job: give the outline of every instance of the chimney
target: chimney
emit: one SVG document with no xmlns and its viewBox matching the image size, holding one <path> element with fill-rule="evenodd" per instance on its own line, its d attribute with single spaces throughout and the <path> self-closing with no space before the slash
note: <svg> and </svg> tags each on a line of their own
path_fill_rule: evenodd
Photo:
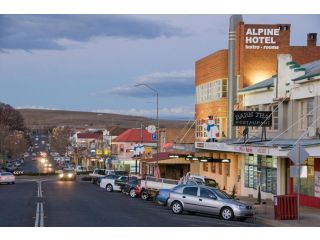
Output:
<svg viewBox="0 0 320 240">
<path fill-rule="evenodd" d="M 317 33 L 308 33 L 307 36 L 307 46 L 316 46 L 317 42 Z"/>
</svg>

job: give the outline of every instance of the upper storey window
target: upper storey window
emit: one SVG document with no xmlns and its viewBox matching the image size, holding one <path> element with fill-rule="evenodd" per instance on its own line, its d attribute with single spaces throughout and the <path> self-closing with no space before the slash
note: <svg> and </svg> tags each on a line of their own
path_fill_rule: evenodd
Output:
<svg viewBox="0 0 320 240">
<path fill-rule="evenodd" d="M 227 97 L 227 79 L 219 79 L 221 80 L 216 80 L 201 84 L 196 87 L 196 102 L 197 104 L 202 103 L 204 103 L 221 99 Z"/>
</svg>

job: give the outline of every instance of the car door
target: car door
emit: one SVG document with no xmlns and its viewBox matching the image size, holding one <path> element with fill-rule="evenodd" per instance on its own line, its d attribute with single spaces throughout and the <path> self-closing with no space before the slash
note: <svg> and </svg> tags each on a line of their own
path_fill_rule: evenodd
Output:
<svg viewBox="0 0 320 240">
<path fill-rule="evenodd" d="M 198 203 L 199 205 L 198 194 L 198 187 L 196 186 L 188 186 L 184 188 L 182 193 L 181 196 L 181 200 L 184 204 L 184 209 L 188 211 L 197 211 Z"/>
<path fill-rule="evenodd" d="M 199 211 L 210 214 L 219 214 L 219 200 L 218 202 L 217 197 L 214 193 L 214 192 L 207 188 L 200 187 L 199 207 Z"/>
</svg>

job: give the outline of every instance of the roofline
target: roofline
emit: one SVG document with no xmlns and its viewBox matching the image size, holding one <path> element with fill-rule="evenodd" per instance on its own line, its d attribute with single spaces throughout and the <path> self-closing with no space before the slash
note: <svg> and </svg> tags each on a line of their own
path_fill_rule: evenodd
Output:
<svg viewBox="0 0 320 240">
<path fill-rule="evenodd" d="M 293 81 L 305 80 L 304 79 L 310 80 L 310 78 L 318 76 L 320 76 L 320 73 L 315 73 L 317 74 L 306 75 L 293 79 L 291 80 Z"/>
<path fill-rule="evenodd" d="M 254 93 L 266 91 L 270 91 L 273 90 L 274 86 L 268 86 L 270 87 L 265 87 L 257 88 L 249 90 L 240 90 L 238 91 L 238 95 L 242 95 L 250 93 Z"/>
</svg>

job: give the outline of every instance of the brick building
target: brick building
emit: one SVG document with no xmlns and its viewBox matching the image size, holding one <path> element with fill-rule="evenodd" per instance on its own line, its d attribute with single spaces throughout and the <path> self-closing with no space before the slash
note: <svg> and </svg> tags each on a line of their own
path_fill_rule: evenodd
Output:
<svg viewBox="0 0 320 240">
<path fill-rule="evenodd" d="M 197 171 L 204 175 L 215 179 L 221 187 L 231 192 L 234 187 L 237 189 L 237 194 L 241 194 L 241 182 L 243 163 L 243 158 L 242 154 L 234 150 L 230 151 L 227 148 L 227 143 L 221 145 L 213 143 L 203 143 L 207 140 L 206 129 L 203 124 L 203 120 L 207 120 L 209 116 L 213 116 L 215 123 L 218 127 L 219 131 L 219 142 L 223 141 L 227 138 L 241 137 L 242 129 L 237 127 L 235 134 L 231 134 L 230 127 L 228 119 L 233 110 L 240 110 L 244 109 L 245 96 L 236 94 L 242 89 L 254 85 L 277 74 L 277 58 L 279 54 L 290 54 L 294 62 L 300 65 L 305 64 L 320 59 L 320 46 L 317 46 L 317 33 L 307 33 L 305 46 L 290 46 L 290 24 L 245 24 L 240 16 L 238 22 L 234 23 L 234 30 L 229 31 L 229 49 L 220 50 L 205 57 L 199 60 L 195 64 L 195 76 L 196 98 L 195 110 L 196 132 L 196 143 L 195 147 L 198 151 L 197 156 L 202 157 L 210 157 L 216 159 L 231 159 L 230 163 L 198 163 Z M 234 70 L 233 77 L 230 79 L 230 63 Z M 230 41 L 234 41 L 234 45 L 233 49 L 230 48 Z M 234 105 L 229 103 L 231 98 L 234 99 Z M 230 55 L 234 56 L 233 61 L 230 61 Z M 231 83 L 235 85 L 235 89 L 230 86 Z"/>
</svg>

